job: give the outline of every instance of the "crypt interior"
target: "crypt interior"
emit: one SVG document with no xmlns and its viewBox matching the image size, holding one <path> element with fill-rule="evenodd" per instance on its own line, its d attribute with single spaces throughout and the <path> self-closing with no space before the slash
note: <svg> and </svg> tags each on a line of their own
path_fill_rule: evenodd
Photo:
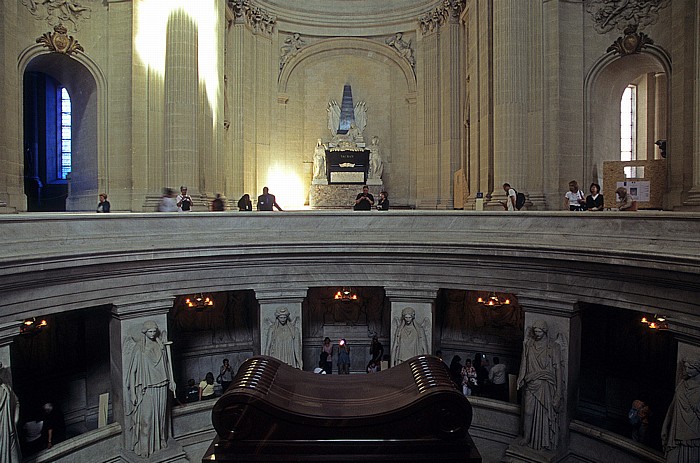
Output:
<svg viewBox="0 0 700 463">
<path fill-rule="evenodd" d="M 187 401 L 188 380 L 198 383 L 228 359 L 235 372 L 250 357 L 267 354 L 277 314 L 284 308 L 300 337 L 299 367 L 311 375 L 326 336 L 336 345 L 331 361 L 336 370 L 340 338 L 350 349 L 350 375 L 365 374 L 373 335 L 382 343 L 390 367 L 404 310 L 411 308 L 425 336 L 427 352 L 444 360 L 498 357 L 508 372 L 508 400 L 483 394 L 468 397 L 474 412 L 469 433 L 484 462 L 649 462 L 682 461 L 667 452 L 661 429 L 683 379 L 683 362 L 700 360 L 700 2 L 693 0 L 294 0 L 68 0 L 1 0 L 0 99 L 0 208 L 2 297 L 0 301 L 0 380 L 11 388 L 20 403 L 18 428 L 37 417 L 44 403 L 53 402 L 65 418 L 66 440 L 23 457 L 26 462 L 200 461 L 216 435 L 212 422 L 213 401 Z M 155 453 L 134 452 L 128 387 L 135 346 L 154 322 L 171 363 L 166 438 Z M 527 411 L 518 378 L 534 328 L 543 324 L 561 362 L 560 404 L 552 429 L 554 447 L 544 451 L 519 444 Z M 571 212 L 562 205 L 571 179 L 587 194 L 591 182 L 602 186 L 606 210 Z M 186 185 L 194 201 L 192 213 L 158 213 L 164 188 L 178 189 Z M 240 212 L 235 204 L 244 193 L 255 200 L 267 186 L 284 212 Z M 634 400 L 643 400 L 651 410 L 646 438 L 633 437 L 628 414 Z M 376 198 L 388 191 L 391 210 L 352 211 L 352 205 L 365 184 Z M 504 211 L 506 181 L 527 198 L 522 211 Z M 636 212 L 617 211 L 615 190 L 621 185 L 634 195 Z M 109 195 L 110 214 L 94 213 L 100 193 Z M 217 193 L 225 199 L 225 212 L 208 211 Z M 188 303 L 201 295 L 212 303 L 190 307 Z"/>
</svg>

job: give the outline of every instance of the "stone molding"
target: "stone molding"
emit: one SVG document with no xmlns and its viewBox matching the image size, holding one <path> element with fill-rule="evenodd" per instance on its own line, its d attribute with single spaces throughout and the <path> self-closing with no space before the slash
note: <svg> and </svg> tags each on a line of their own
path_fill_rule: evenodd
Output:
<svg viewBox="0 0 700 463">
<path fill-rule="evenodd" d="M 301 65 L 305 60 L 322 58 L 324 54 L 331 54 L 346 53 L 391 62 L 400 68 L 406 80 L 409 95 L 417 91 L 416 77 L 413 68 L 408 61 L 396 53 L 394 49 L 384 44 L 365 38 L 337 37 L 327 39 L 305 46 L 302 52 L 296 54 L 287 61 L 280 73 L 277 88 L 278 94 L 283 95 L 288 94 L 287 87 L 290 77 L 295 68 Z"/>
<path fill-rule="evenodd" d="M 174 297 L 157 298 L 159 297 L 142 295 L 140 300 L 135 300 L 134 302 L 118 301 L 113 304 L 112 313 L 113 318 L 123 320 L 147 317 L 166 314 L 173 308 Z"/>
</svg>

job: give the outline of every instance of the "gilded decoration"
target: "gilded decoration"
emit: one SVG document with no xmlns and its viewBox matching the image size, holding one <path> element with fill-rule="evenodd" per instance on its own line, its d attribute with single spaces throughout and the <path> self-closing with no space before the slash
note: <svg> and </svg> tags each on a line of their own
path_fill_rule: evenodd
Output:
<svg viewBox="0 0 700 463">
<path fill-rule="evenodd" d="M 73 32 L 78 30 L 78 21 L 85 20 L 90 18 L 91 9 L 90 8 L 72 0 L 22 0 L 23 5 L 27 7 L 32 15 L 38 20 L 47 20 L 50 25 L 53 26 L 68 24 Z"/>
<path fill-rule="evenodd" d="M 444 0 L 442 4 L 437 7 L 433 10 L 427 13 L 419 19 L 420 28 L 422 33 L 425 34 L 431 33 L 436 31 L 451 18 L 457 20 L 464 8 L 466 1 L 464 0 Z"/>
<path fill-rule="evenodd" d="M 602 34 L 610 31 L 615 28 L 619 30 L 624 30 L 628 25 L 635 24 L 641 29 L 648 25 L 655 24 L 659 16 L 659 11 L 670 4 L 670 0 L 586 0 L 585 5 L 587 11 L 593 18 L 596 31 Z"/>
<path fill-rule="evenodd" d="M 49 32 L 45 33 L 40 37 L 36 39 L 36 42 L 42 44 L 50 50 L 59 53 L 69 55 L 78 51 L 84 52 L 84 49 L 73 36 L 68 36 L 66 27 L 61 24 L 59 24 L 54 27 L 54 32 Z"/>
<path fill-rule="evenodd" d="M 637 32 L 637 25 L 629 25 L 624 31 L 624 36 L 618 38 L 606 51 L 609 52 L 613 51 L 621 55 L 628 55 L 638 53 L 640 53 L 643 48 L 654 43 L 646 34 Z"/>
<path fill-rule="evenodd" d="M 263 9 L 254 5 L 248 0 L 230 0 L 229 5 L 234 15 L 234 21 L 243 21 L 257 33 L 272 34 L 276 23 L 276 17 L 270 14 Z"/>
</svg>

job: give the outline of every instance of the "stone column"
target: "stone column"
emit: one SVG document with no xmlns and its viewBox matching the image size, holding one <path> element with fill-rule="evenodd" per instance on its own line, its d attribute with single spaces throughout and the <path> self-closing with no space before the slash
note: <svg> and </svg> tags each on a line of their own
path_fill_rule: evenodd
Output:
<svg viewBox="0 0 700 463">
<path fill-rule="evenodd" d="M 133 451 L 134 444 L 132 420 L 135 414 L 129 414 L 133 407 L 128 403 L 129 397 L 129 392 L 127 388 L 127 381 L 133 357 L 134 343 L 143 342 L 145 336 L 142 331 L 145 322 L 155 322 L 160 330 L 160 337 L 164 342 L 168 342 L 167 324 L 167 316 L 173 305 L 173 298 L 167 297 L 161 299 L 135 302 L 126 301 L 114 303 L 112 310 L 112 319 L 110 323 L 110 352 L 113 414 L 115 420 L 121 424 L 124 441 L 124 448 L 122 457 L 127 461 L 141 461 Z M 166 423 L 164 427 L 167 441 L 165 447 L 148 456 L 145 461 L 154 462 L 166 461 L 171 462 L 184 462 L 188 461 L 182 448 L 170 433 L 172 429 L 170 422 L 170 411 L 166 415 Z M 166 403 L 160 405 L 169 408 L 172 397 L 170 393 Z M 155 432 L 156 423 L 147 432 Z M 171 365 L 173 359 L 170 355 Z"/>
<path fill-rule="evenodd" d="M 433 342 L 433 335 L 435 300 L 437 295 L 437 289 L 417 289 L 395 288 L 386 288 L 385 293 L 391 304 L 391 321 L 390 344 L 387 352 L 391 357 L 389 363 L 392 367 L 397 359 L 396 355 L 401 353 L 402 344 L 398 343 L 397 334 L 405 324 L 404 315 L 413 312 L 415 316 L 412 322 L 419 334 L 425 336 L 424 344 L 427 348 L 425 352 L 416 353 L 433 354 L 434 349 Z"/>
<path fill-rule="evenodd" d="M 178 190 L 181 185 L 188 185 L 190 196 L 195 197 L 199 186 L 199 165 L 197 157 L 198 138 L 197 133 L 198 93 L 198 33 L 193 19 L 182 9 L 176 9 L 170 16 L 167 27 L 165 70 L 165 157 L 164 162 L 165 184 Z"/>
<path fill-rule="evenodd" d="M 494 3 L 493 16 L 493 33 L 494 43 L 493 66 L 493 97 L 494 133 L 498 134 L 494 139 L 493 161 L 494 165 L 494 196 L 498 199 L 505 201 L 505 193 L 500 185 L 507 181 L 513 188 L 523 193 L 526 168 L 527 114 L 528 92 L 528 56 L 526 51 L 514 45 L 520 43 L 529 35 L 528 30 L 529 3 L 517 0 L 502 0 Z M 503 209 L 499 202 L 492 202 L 488 205 L 497 209 Z"/>
<path fill-rule="evenodd" d="M 700 127 L 700 21 L 696 20 L 695 35 L 693 42 L 695 45 L 695 72 L 694 93 L 695 97 L 694 108 L 694 125 L 695 127 L 692 153 L 692 163 L 693 167 L 692 174 L 692 186 L 684 203 L 685 206 L 692 206 L 694 210 L 700 207 L 700 130 L 697 129 Z M 696 12 L 695 17 L 697 18 L 700 13 L 700 2 L 696 2 Z M 673 151 L 669 151 L 669 156 L 674 156 Z M 669 147 L 673 150 L 673 144 Z"/>
<path fill-rule="evenodd" d="M 568 434 L 569 424 L 575 411 L 580 365 L 581 327 L 580 311 L 576 301 L 548 298 L 538 295 L 531 296 L 519 295 L 518 300 L 525 313 L 525 341 L 518 380 L 523 396 L 521 403 L 523 420 L 527 419 L 527 403 L 525 397 L 527 385 L 531 378 L 522 374 L 536 372 L 532 369 L 526 370 L 529 356 L 538 356 L 539 364 L 547 364 L 542 361 L 544 356 L 553 359 L 552 364 L 557 363 L 556 367 L 547 365 L 547 371 L 553 373 L 558 372 L 549 384 L 555 385 L 555 396 L 547 399 L 553 403 L 556 397 L 561 396 L 560 404 L 550 403 L 542 404 L 545 415 L 538 415 L 536 410 L 529 424 L 534 427 L 548 425 L 547 411 L 556 411 L 554 415 L 549 416 L 555 424 L 553 428 L 555 435 L 553 441 L 555 448 L 545 449 L 540 447 L 538 440 L 531 441 L 524 439 L 522 428 L 515 442 L 511 444 L 507 450 L 503 461 L 512 462 L 548 462 L 555 461 L 563 456 L 568 446 Z M 547 352 L 535 341 L 533 328 L 546 326 L 545 336 L 539 343 L 548 342 Z"/>
<path fill-rule="evenodd" d="M 293 349 L 295 358 L 291 358 L 291 354 L 280 359 L 293 366 L 303 369 L 302 348 L 302 303 L 307 294 L 307 289 L 300 289 L 296 290 L 256 290 L 256 296 L 260 305 L 259 319 L 260 333 L 260 345 L 259 352 L 263 355 L 270 355 L 279 358 L 274 351 L 279 352 L 279 348 L 274 348 L 274 343 L 270 343 L 271 337 L 274 342 L 276 336 L 287 336 L 291 335 L 298 336 L 298 339 L 286 340 L 292 343 L 286 350 L 283 346 L 282 351 Z M 281 322 L 276 315 L 283 313 L 286 308 L 287 321 Z M 281 325 L 285 325 L 284 331 L 279 332 L 277 328 Z M 316 365 L 308 365 L 307 370 L 312 369 Z M 274 352 L 269 352 L 271 347 Z"/>
</svg>

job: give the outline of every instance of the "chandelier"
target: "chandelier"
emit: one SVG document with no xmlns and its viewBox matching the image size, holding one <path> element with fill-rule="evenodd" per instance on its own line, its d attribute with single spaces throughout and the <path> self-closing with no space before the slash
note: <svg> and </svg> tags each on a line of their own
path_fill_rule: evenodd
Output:
<svg viewBox="0 0 700 463">
<path fill-rule="evenodd" d="M 349 301 L 358 300 L 358 297 L 356 293 L 354 293 L 350 287 L 343 287 L 342 289 L 335 293 L 334 298 L 336 300 L 345 301 Z"/>
<path fill-rule="evenodd" d="M 45 319 L 37 320 L 35 316 L 24 321 L 20 327 L 20 335 L 35 335 L 39 333 L 42 329 L 48 325 Z"/>
<path fill-rule="evenodd" d="M 500 307 L 504 305 L 510 305 L 511 303 L 510 298 L 502 298 L 498 296 L 495 292 L 490 292 L 486 298 L 480 296 L 477 298 L 477 302 L 485 306 L 490 307 Z"/>
<path fill-rule="evenodd" d="M 654 314 L 653 317 L 643 316 L 640 322 L 646 325 L 649 329 L 660 330 L 669 330 L 668 322 L 666 321 L 666 317 L 662 315 Z"/>
<path fill-rule="evenodd" d="M 185 299 L 185 303 L 188 308 L 193 308 L 197 311 L 201 311 L 209 307 L 214 307 L 214 302 L 212 298 L 201 293 L 197 293 L 192 296 Z"/>
</svg>

